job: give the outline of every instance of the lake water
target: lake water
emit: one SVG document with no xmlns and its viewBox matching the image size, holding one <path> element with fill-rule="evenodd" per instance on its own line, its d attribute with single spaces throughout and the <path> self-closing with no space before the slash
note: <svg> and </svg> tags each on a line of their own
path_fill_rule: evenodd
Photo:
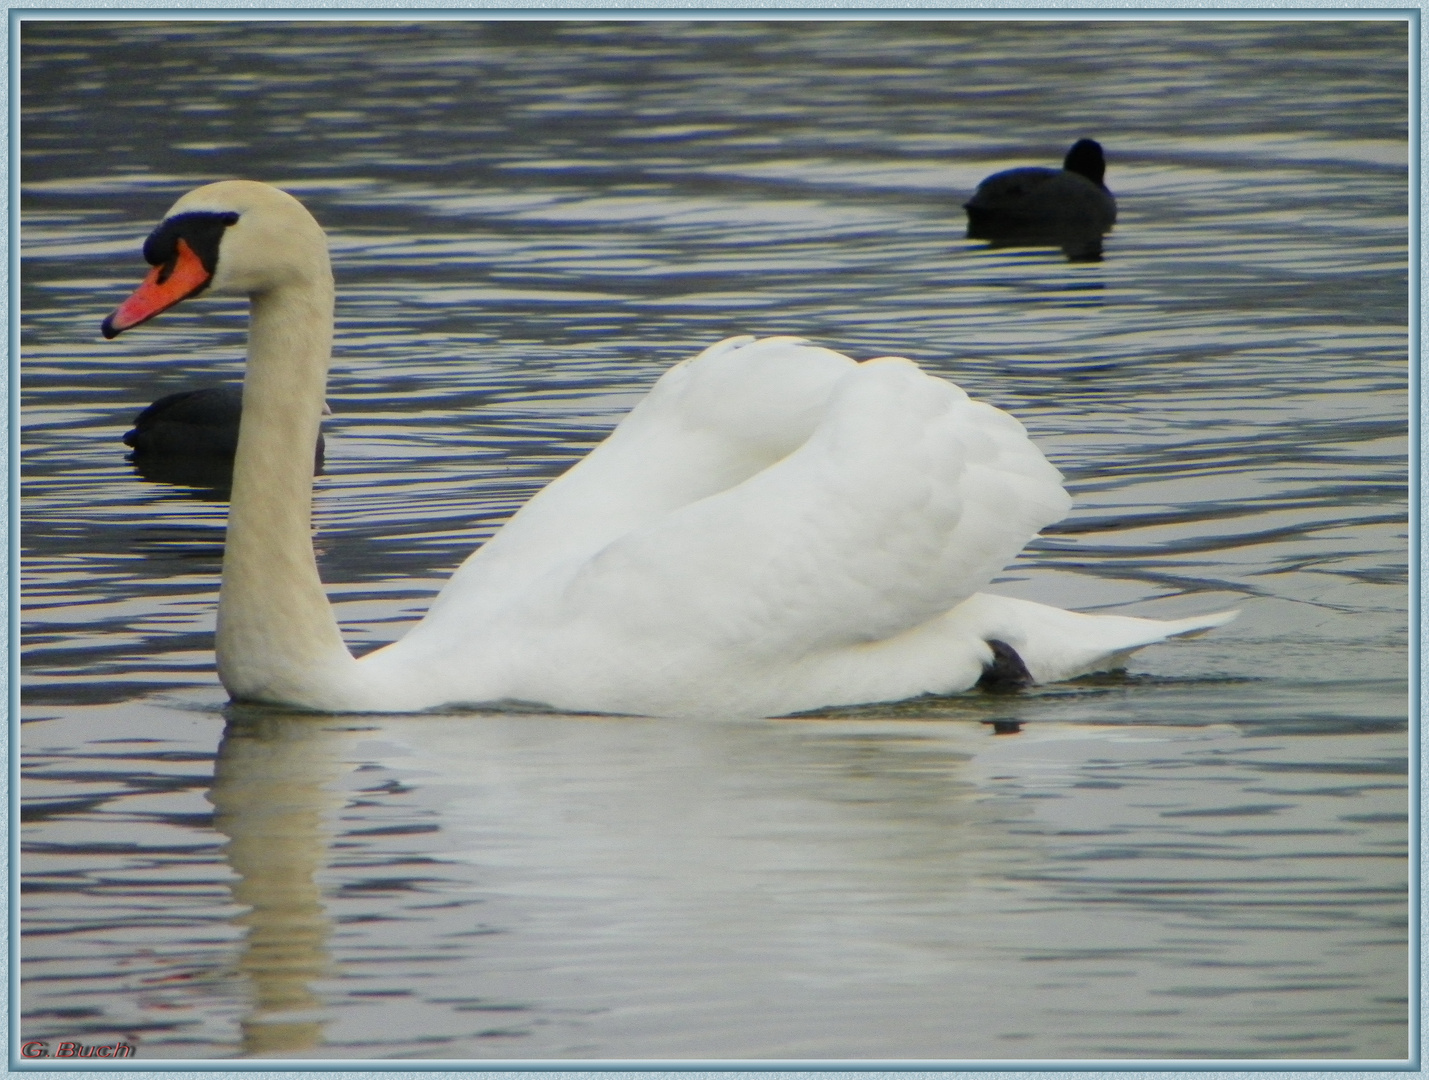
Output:
<svg viewBox="0 0 1429 1080">
<path fill-rule="evenodd" d="M 1410 1054 L 1409 872 L 1408 341 L 1407 25 L 1401 21 L 738 21 L 28 22 L 21 32 L 22 797 L 22 1039 L 134 1044 L 140 1058 L 689 1060 L 1352 1061 Z M 225 506 L 212 492 L 140 477 L 118 441 L 139 408 L 166 392 L 239 380 L 245 333 L 241 305 L 200 299 L 112 343 L 98 324 L 144 273 L 139 244 L 179 193 L 236 174 L 276 182 L 302 197 L 330 233 L 339 292 L 326 462 L 315 502 L 319 564 L 355 650 L 398 637 L 453 567 L 534 491 L 596 444 L 666 366 L 731 333 L 795 333 L 861 358 L 900 352 L 1017 415 L 1067 478 L 1076 506 L 1000 577 L 996 590 L 1068 607 L 1170 617 L 1240 607 L 1240 619 L 1211 635 L 1138 653 L 1126 677 L 789 719 L 691 723 L 531 714 L 323 718 L 226 705 L 210 652 Z M 1055 164 L 1078 136 L 1101 140 L 1121 212 L 1099 263 L 967 240 L 961 204 L 984 175 L 1019 164 Z"/>
</svg>

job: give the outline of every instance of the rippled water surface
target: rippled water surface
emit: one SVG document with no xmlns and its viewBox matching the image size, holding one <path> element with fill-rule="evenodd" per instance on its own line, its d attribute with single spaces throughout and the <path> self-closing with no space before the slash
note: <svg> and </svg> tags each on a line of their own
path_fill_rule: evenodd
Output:
<svg viewBox="0 0 1429 1080">
<path fill-rule="evenodd" d="M 1397 1059 L 1409 1053 L 1407 922 L 1407 31 L 1404 22 L 438 22 L 402 24 L 36 21 L 22 38 L 23 994 L 25 1040 L 130 1041 L 142 1057 L 593 1059 Z M 795 333 L 860 357 L 902 353 L 1017 415 L 1067 478 L 1076 507 L 1007 569 L 995 589 L 1064 606 L 1169 617 L 1239 607 L 1240 619 L 1211 635 L 1139 653 L 1129 674 L 1012 696 L 972 695 L 788 720 L 695 723 L 525 714 L 318 718 L 226 706 L 210 652 L 225 505 L 212 490 L 138 476 L 118 439 L 141 406 L 167 392 L 240 379 L 245 320 L 234 302 L 202 299 L 111 343 L 98 323 L 141 277 L 140 241 L 181 192 L 235 174 L 278 182 L 303 198 L 330 233 L 340 297 L 325 469 L 316 496 L 318 558 L 349 642 L 360 651 L 398 636 L 458 561 L 533 492 L 595 444 L 665 367 L 729 333 Z M 961 205 L 983 175 L 1019 164 L 1054 164 L 1078 136 L 1102 140 L 1121 214 L 1099 263 L 967 240 Z"/>
</svg>

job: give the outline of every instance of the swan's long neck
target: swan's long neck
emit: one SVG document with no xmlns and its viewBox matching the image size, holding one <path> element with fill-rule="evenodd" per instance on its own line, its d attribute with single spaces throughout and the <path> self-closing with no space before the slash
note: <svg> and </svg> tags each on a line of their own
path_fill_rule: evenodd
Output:
<svg viewBox="0 0 1429 1080">
<path fill-rule="evenodd" d="M 331 349 L 334 293 L 325 257 L 319 270 L 252 297 L 248 357 L 239 442 L 235 461 L 218 617 L 217 660 L 221 681 L 234 699 L 341 709 L 356 664 L 344 645 L 318 573 L 311 536 L 314 455 Z"/>
</svg>

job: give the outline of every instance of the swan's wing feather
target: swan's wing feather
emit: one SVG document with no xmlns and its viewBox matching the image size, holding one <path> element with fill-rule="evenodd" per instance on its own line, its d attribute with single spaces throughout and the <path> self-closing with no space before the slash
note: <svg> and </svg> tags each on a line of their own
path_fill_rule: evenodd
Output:
<svg viewBox="0 0 1429 1080">
<path fill-rule="evenodd" d="M 556 568 L 590 557 L 614 540 L 691 503 L 739 484 L 789 454 L 808 438 L 821 419 L 835 383 L 856 365 L 850 358 L 792 337 L 762 338 L 728 338 L 670 369 L 596 449 L 536 495 L 458 569 L 432 605 L 427 621 L 439 626 L 451 617 L 464 622 L 495 611 Z"/>
<path fill-rule="evenodd" d="M 798 450 L 741 484 L 681 508 L 610 543 L 573 573 L 544 608 L 574 633 L 608 647 L 616 641 L 654 654 L 683 642 L 686 664 L 701 653 L 777 666 L 816 652 L 887 639 L 939 616 L 984 586 L 1042 526 L 1062 517 L 1070 505 L 1059 478 L 1015 419 L 899 358 L 858 364 L 841 379 L 817 428 Z"/>
<path fill-rule="evenodd" d="M 492 559 L 493 571 L 511 564 L 526 575 L 514 584 L 493 572 L 487 579 L 496 596 L 439 608 L 404 638 L 362 661 L 376 679 L 394 667 L 421 672 L 432 701 L 520 699 L 562 707 L 675 715 L 713 709 L 764 714 L 839 702 L 887 700 L 930 689 L 969 686 L 986 645 L 957 638 L 944 650 L 936 630 L 948 612 L 985 585 L 1041 527 L 1062 517 L 1070 505 L 1057 474 L 1013 418 L 901 359 L 840 363 L 810 432 L 793 450 L 738 482 L 645 519 L 592 548 L 593 531 L 562 550 L 558 537 L 535 566 Z M 562 508 L 567 515 L 601 492 L 597 484 Z M 603 464 L 596 480 L 626 479 L 633 473 Z M 640 438 L 630 447 L 658 452 L 669 440 Z M 578 520 L 566 521 L 572 534 L 586 527 Z"/>
</svg>

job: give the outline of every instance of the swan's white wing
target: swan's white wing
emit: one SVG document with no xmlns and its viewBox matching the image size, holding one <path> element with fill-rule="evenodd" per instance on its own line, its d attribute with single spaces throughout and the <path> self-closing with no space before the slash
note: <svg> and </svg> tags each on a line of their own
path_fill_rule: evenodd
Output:
<svg viewBox="0 0 1429 1080">
<path fill-rule="evenodd" d="M 1070 504 L 1058 476 L 1013 418 L 901 359 L 883 359 L 847 369 L 815 430 L 797 450 L 740 484 L 681 507 L 616 539 L 576 567 L 546 576 L 497 617 L 506 630 L 514 695 L 616 711 L 699 712 L 701 702 L 764 711 L 804 663 L 858 647 L 873 648 L 936 619 L 984 586 L 1042 526 L 1063 516 Z"/>
<path fill-rule="evenodd" d="M 850 358 L 794 338 L 741 338 L 727 339 L 667 371 L 602 444 L 538 494 L 462 565 L 435 601 L 421 629 L 443 634 L 460 632 L 454 628 L 499 610 L 554 568 L 587 559 L 614 540 L 681 507 L 737 485 L 788 455 L 806 440 L 822 418 L 835 383 L 856 366 Z"/>
</svg>

